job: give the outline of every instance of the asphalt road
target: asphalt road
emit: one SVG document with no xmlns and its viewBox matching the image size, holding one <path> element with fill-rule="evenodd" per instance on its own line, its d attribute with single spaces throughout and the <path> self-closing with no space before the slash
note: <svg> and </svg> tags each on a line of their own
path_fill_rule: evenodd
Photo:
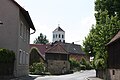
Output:
<svg viewBox="0 0 120 80">
<path fill-rule="evenodd" d="M 89 80 L 86 78 L 91 77 L 95 77 L 96 73 L 95 70 L 88 70 L 86 71 L 76 72 L 72 74 L 63 75 L 55 76 L 39 76 L 33 80 Z"/>
</svg>

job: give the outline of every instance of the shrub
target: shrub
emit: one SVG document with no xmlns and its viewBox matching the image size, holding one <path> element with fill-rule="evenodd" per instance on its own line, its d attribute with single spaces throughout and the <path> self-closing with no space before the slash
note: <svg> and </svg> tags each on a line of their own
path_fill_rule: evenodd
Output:
<svg viewBox="0 0 120 80">
<path fill-rule="evenodd" d="M 83 58 L 82 57 L 80 64 L 81 69 L 85 70 L 85 69 L 89 70 L 93 68 L 91 63 L 88 61 L 87 61 Z"/>
<path fill-rule="evenodd" d="M 13 75 L 14 67 L 15 53 L 14 52 L 7 49 L 0 49 L 0 76 L 7 75 Z"/>
<path fill-rule="evenodd" d="M 7 49 L 0 49 L 0 63 L 13 63 L 15 59 L 15 53 L 14 52 Z"/>
<path fill-rule="evenodd" d="M 77 61 L 73 59 L 70 59 L 70 69 L 73 70 L 80 70 L 80 63 Z"/>
<path fill-rule="evenodd" d="M 30 70 L 31 74 L 43 74 L 45 70 L 45 67 L 43 63 L 32 63 L 34 64 L 30 66 Z"/>
</svg>

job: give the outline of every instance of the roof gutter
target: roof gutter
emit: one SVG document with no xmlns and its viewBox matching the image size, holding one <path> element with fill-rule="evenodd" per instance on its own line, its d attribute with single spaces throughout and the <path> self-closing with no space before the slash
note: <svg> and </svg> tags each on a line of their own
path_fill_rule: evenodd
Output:
<svg viewBox="0 0 120 80">
<path fill-rule="evenodd" d="M 35 29 L 34 32 L 30 33 L 30 35 L 34 34 L 36 31 Z"/>
</svg>

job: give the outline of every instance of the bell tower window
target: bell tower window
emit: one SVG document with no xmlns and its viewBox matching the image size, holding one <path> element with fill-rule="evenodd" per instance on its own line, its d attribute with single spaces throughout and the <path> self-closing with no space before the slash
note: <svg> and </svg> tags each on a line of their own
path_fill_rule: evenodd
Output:
<svg viewBox="0 0 120 80">
<path fill-rule="evenodd" d="M 62 38 L 64 38 L 64 35 L 62 35 Z"/>
<path fill-rule="evenodd" d="M 59 39 L 61 37 L 59 33 Z"/>
</svg>

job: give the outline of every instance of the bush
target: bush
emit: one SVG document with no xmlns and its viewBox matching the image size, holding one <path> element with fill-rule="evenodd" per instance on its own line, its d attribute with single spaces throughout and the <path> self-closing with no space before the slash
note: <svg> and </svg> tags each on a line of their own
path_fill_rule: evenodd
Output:
<svg viewBox="0 0 120 80">
<path fill-rule="evenodd" d="M 78 70 L 76 71 L 80 70 L 80 63 L 77 61 L 73 59 L 70 59 L 70 69 L 72 70 L 76 70 L 74 71 Z"/>
<path fill-rule="evenodd" d="M 13 63 L 15 59 L 15 53 L 14 52 L 7 49 L 0 49 L 0 63 Z"/>
<path fill-rule="evenodd" d="M 45 67 L 43 63 L 33 63 L 33 65 L 31 65 L 29 69 L 30 69 L 31 74 L 43 74 L 45 70 Z"/>
<path fill-rule="evenodd" d="M 3 76 L 8 75 L 13 75 L 14 67 L 15 53 L 14 52 L 7 49 L 0 49 L 0 76 L 1 76 L 5 75 Z"/>
<path fill-rule="evenodd" d="M 91 63 L 88 61 L 87 61 L 83 58 L 82 57 L 80 64 L 81 69 L 84 70 L 89 70 L 93 68 Z"/>
</svg>

